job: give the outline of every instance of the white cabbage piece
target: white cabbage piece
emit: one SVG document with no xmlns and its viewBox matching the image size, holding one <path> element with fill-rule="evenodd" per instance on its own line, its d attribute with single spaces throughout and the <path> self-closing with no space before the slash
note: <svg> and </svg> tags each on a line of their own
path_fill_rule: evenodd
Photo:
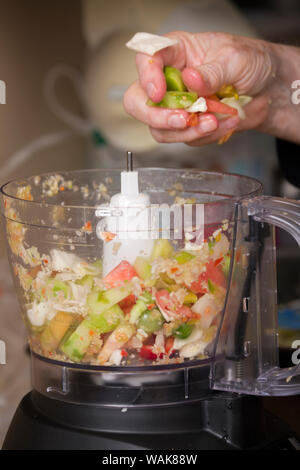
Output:
<svg viewBox="0 0 300 470">
<path fill-rule="evenodd" d="M 116 349 L 118 350 L 113 351 L 111 355 L 109 360 L 109 364 L 119 366 L 123 358 L 122 353 L 120 349 Z"/>
<path fill-rule="evenodd" d="M 198 355 L 199 354 L 203 354 L 207 343 L 200 341 L 197 341 L 187 344 L 181 348 L 179 352 L 179 356 L 183 358 L 192 358 Z"/>
<path fill-rule="evenodd" d="M 83 260 L 79 257 L 73 253 L 69 253 L 58 249 L 54 249 L 50 251 L 52 262 L 52 269 L 60 273 L 65 272 L 69 273 L 71 272 L 75 274 L 78 279 L 86 275 L 93 275 L 95 276 L 100 274 L 99 267 L 93 265 Z M 65 280 L 68 280 L 67 275 Z M 64 276 L 60 276 L 61 279 Z"/>
<path fill-rule="evenodd" d="M 64 271 L 73 271 L 75 266 L 83 261 L 76 255 L 72 253 L 68 253 L 64 251 L 55 249 L 54 249 L 49 253 L 51 254 L 52 264 L 52 269 L 59 272 Z"/>
<path fill-rule="evenodd" d="M 32 325 L 38 327 L 43 325 L 47 320 L 51 320 L 55 315 L 57 310 L 53 309 L 53 308 L 51 304 L 47 302 L 43 302 L 39 303 L 35 302 L 31 305 L 33 306 L 27 310 L 27 315 Z"/>
<path fill-rule="evenodd" d="M 203 335 L 203 333 L 202 329 L 196 328 L 194 328 L 192 332 L 186 339 L 182 339 L 175 337 L 173 349 L 182 350 L 180 349 L 190 343 L 193 343 L 201 339 Z"/>
<path fill-rule="evenodd" d="M 192 311 L 202 316 L 199 321 L 200 327 L 204 329 L 209 328 L 212 322 L 215 317 L 222 309 L 222 302 L 218 301 L 215 296 L 210 293 L 206 293 L 201 297 L 198 300 L 192 307 Z"/>
<path fill-rule="evenodd" d="M 200 112 L 206 112 L 207 110 L 207 106 L 205 98 L 201 97 L 199 97 L 190 107 L 186 108 L 186 111 L 191 113 Z"/>
<path fill-rule="evenodd" d="M 246 116 L 243 107 L 247 104 L 252 101 L 252 97 L 245 95 L 241 95 L 238 100 L 234 97 L 230 97 L 224 98 L 220 100 L 221 102 L 230 106 L 236 109 L 237 109 L 240 120 L 244 120 Z M 218 113 L 216 113 L 216 117 L 221 118 L 223 118 L 225 115 Z"/>
<path fill-rule="evenodd" d="M 144 32 L 138 32 L 126 43 L 126 47 L 137 52 L 145 53 L 152 56 L 153 55 L 160 50 L 174 45 L 180 42 L 176 39 L 158 35 L 156 35 Z"/>
<path fill-rule="evenodd" d="M 230 244 L 228 238 L 222 232 L 220 238 L 216 243 L 215 243 L 211 249 L 212 253 L 212 259 L 215 260 L 224 256 L 228 253 L 230 246 Z"/>
</svg>

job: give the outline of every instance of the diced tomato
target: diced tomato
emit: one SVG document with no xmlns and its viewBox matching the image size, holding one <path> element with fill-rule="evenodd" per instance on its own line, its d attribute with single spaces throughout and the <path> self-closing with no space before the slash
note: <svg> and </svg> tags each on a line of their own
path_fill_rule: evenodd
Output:
<svg viewBox="0 0 300 470">
<path fill-rule="evenodd" d="M 149 360 L 155 360 L 157 359 L 157 355 L 153 352 L 153 350 L 151 346 L 143 345 L 141 348 L 139 353 L 140 357 Z"/>
<path fill-rule="evenodd" d="M 126 313 L 131 310 L 133 306 L 136 302 L 136 296 L 133 294 L 131 294 L 129 295 L 121 301 L 118 304 L 122 310 Z"/>
<path fill-rule="evenodd" d="M 182 318 L 183 319 L 188 319 L 194 316 L 193 312 L 192 311 L 188 306 L 182 305 L 182 306 L 176 309 L 176 314 Z"/>
<path fill-rule="evenodd" d="M 192 127 L 197 125 L 199 121 L 198 120 L 198 114 L 196 113 L 191 113 L 188 117 L 187 121 L 187 125 L 188 127 Z"/>
<path fill-rule="evenodd" d="M 220 257 L 218 264 L 214 261 L 209 261 L 206 265 L 206 271 L 200 274 L 198 280 L 193 282 L 189 287 L 190 290 L 196 294 L 203 294 L 208 293 L 207 282 L 209 278 L 213 283 L 222 287 L 226 288 L 226 278 L 219 264 L 222 260 Z"/>
<path fill-rule="evenodd" d="M 206 273 L 206 272 L 202 273 L 201 273 L 197 281 L 194 281 L 189 287 L 189 288 L 193 293 L 198 294 L 203 294 L 207 293 L 206 282 L 207 282 Z"/>
<path fill-rule="evenodd" d="M 223 260 L 225 258 L 221 257 L 219 258 L 214 261 L 214 265 L 216 266 L 220 264 Z"/>
<path fill-rule="evenodd" d="M 137 276 L 137 274 L 134 268 L 130 263 L 126 261 L 122 261 L 121 263 L 108 274 L 104 277 L 103 281 L 107 287 L 116 287 L 120 286 L 125 282 L 123 281 L 128 281 Z"/>
<path fill-rule="evenodd" d="M 213 283 L 225 288 L 227 283 L 226 278 L 220 266 L 215 266 L 215 264 L 213 261 L 209 261 L 206 266 L 206 279 L 210 279 Z"/>
<path fill-rule="evenodd" d="M 127 351 L 123 349 L 122 348 L 121 353 L 122 357 L 127 357 L 128 355 Z"/>
<path fill-rule="evenodd" d="M 213 100 L 215 99 L 206 98 L 207 110 L 207 112 L 224 114 L 229 115 L 236 115 L 238 114 L 237 109 L 234 108 L 223 103 L 219 101 Z"/>
<path fill-rule="evenodd" d="M 159 308 L 167 313 L 169 312 L 172 306 L 172 303 L 170 299 L 170 294 L 166 289 L 162 289 L 162 290 L 157 291 L 155 295 L 156 299 L 156 302 Z"/>
<path fill-rule="evenodd" d="M 173 348 L 174 342 L 174 337 L 171 336 L 167 338 L 165 344 L 165 350 L 168 355 L 169 353 Z"/>
</svg>

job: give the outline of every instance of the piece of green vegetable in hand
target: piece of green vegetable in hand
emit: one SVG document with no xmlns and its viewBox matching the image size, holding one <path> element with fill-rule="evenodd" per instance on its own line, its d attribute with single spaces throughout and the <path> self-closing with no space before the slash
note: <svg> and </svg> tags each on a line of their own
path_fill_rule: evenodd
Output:
<svg viewBox="0 0 300 470">
<path fill-rule="evenodd" d="M 177 327 L 177 328 L 173 330 L 173 335 L 178 338 L 181 339 L 185 339 L 189 337 L 193 330 L 194 326 L 194 325 L 187 323 L 182 323 L 182 324 Z"/>
<path fill-rule="evenodd" d="M 154 309 L 150 311 L 149 310 L 145 311 L 140 317 L 138 323 L 138 327 L 144 330 L 145 332 L 150 334 L 161 329 L 164 323 L 164 319 L 159 310 L 158 309 Z"/>
<path fill-rule="evenodd" d="M 197 93 L 193 92 L 167 91 L 163 98 L 159 103 L 155 103 L 149 99 L 147 101 L 147 105 L 155 107 L 165 108 L 172 109 L 182 109 L 190 107 L 198 98 Z"/>
<path fill-rule="evenodd" d="M 182 79 L 182 78 L 180 70 L 174 67 L 173 67 L 168 66 L 164 67 L 164 73 L 166 81 L 167 89 L 167 91 L 178 91 L 182 92 L 187 91 L 187 89 Z"/>
</svg>

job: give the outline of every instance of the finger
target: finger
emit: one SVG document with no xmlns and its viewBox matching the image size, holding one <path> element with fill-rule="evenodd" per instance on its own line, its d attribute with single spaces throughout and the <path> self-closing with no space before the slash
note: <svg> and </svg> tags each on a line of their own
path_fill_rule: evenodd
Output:
<svg viewBox="0 0 300 470">
<path fill-rule="evenodd" d="M 127 113 L 151 127 L 159 129 L 183 129 L 187 127 L 188 123 L 189 113 L 182 109 L 176 109 L 176 110 L 152 107 L 146 104 L 148 97 L 137 80 L 129 88 L 124 95 L 123 102 L 124 107 Z"/>
<path fill-rule="evenodd" d="M 185 68 L 182 73 L 182 77 L 185 84 L 189 90 L 197 92 L 201 96 L 208 96 L 212 95 L 218 91 L 224 83 L 230 83 L 232 81 L 228 75 L 227 71 L 227 67 L 224 68 L 222 64 L 218 62 L 208 63 L 198 67 L 198 69 L 192 68 Z"/>
<path fill-rule="evenodd" d="M 204 114 L 199 116 L 198 123 L 196 126 L 190 127 L 184 130 L 166 130 L 158 129 L 151 127 L 150 128 L 152 135 L 158 142 L 165 143 L 183 142 L 186 143 L 191 142 L 202 137 L 212 133 L 217 129 L 218 125 L 218 120 L 214 115 L 210 114 Z"/>
<path fill-rule="evenodd" d="M 171 65 L 175 67 L 181 65 L 181 69 L 184 65 L 185 56 L 181 42 L 171 47 L 168 47 L 157 52 L 153 57 L 146 54 L 138 53 L 136 57 L 136 64 L 141 85 L 151 100 L 155 102 L 161 101 L 166 91 L 166 83 L 163 71 L 163 67 L 166 65 Z M 166 36 L 180 40 L 180 33 L 168 33 Z"/>
<path fill-rule="evenodd" d="M 141 85 L 147 95 L 152 101 L 157 102 L 161 101 L 166 91 L 166 83 L 163 71 L 163 66 L 164 66 L 162 57 L 160 53 L 154 54 L 156 55 L 152 57 L 148 55 L 139 53 L 136 57 L 136 64 L 138 72 Z"/>
</svg>

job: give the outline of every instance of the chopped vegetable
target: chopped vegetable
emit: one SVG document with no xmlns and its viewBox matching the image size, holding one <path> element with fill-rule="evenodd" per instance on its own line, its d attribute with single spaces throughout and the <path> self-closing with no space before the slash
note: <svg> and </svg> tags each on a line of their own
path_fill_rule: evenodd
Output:
<svg viewBox="0 0 300 470">
<path fill-rule="evenodd" d="M 181 251 L 174 255 L 174 259 L 180 264 L 183 264 L 195 258 L 195 255 L 185 251 Z"/>
<path fill-rule="evenodd" d="M 207 112 L 223 114 L 228 115 L 237 115 L 238 113 L 236 109 L 221 102 L 222 101 L 217 101 L 212 99 L 206 98 Z"/>
<path fill-rule="evenodd" d="M 143 329 L 146 333 L 153 333 L 160 330 L 162 327 L 164 322 L 164 318 L 163 317 L 158 309 L 151 309 L 153 310 L 143 312 L 139 319 L 138 323 L 138 327 Z"/>
<path fill-rule="evenodd" d="M 197 113 L 201 112 L 203 113 L 207 111 L 208 110 L 207 103 L 206 99 L 202 97 L 199 97 L 191 106 L 186 109 L 188 112 L 193 113 Z"/>
<path fill-rule="evenodd" d="M 89 311 L 90 315 L 98 315 L 109 309 L 122 300 L 127 297 L 130 293 L 130 287 L 129 285 L 125 287 L 113 288 L 105 291 L 95 292 L 90 293 L 87 298 L 87 304 Z"/>
<path fill-rule="evenodd" d="M 193 92 L 167 91 L 163 98 L 160 102 L 156 103 L 149 99 L 147 101 L 147 105 L 150 106 L 163 108 L 174 109 L 182 109 L 189 108 L 197 99 L 197 93 Z"/>
<path fill-rule="evenodd" d="M 54 317 L 48 324 L 42 333 L 40 339 L 44 353 L 48 354 L 50 352 L 58 347 L 62 339 L 66 333 L 69 329 L 77 320 L 76 316 L 73 315 L 66 312 L 62 312 L 58 311 Z"/>
<path fill-rule="evenodd" d="M 40 255 L 32 247 L 31 251 L 36 261 L 27 268 L 20 264 L 15 264 L 15 270 L 28 303 L 26 307 L 28 323 L 33 335 L 32 347 L 38 354 L 64 361 L 76 362 L 80 364 L 131 365 L 143 365 L 150 361 L 156 364 L 174 362 L 204 357 L 206 345 L 214 339 L 225 298 L 227 280 L 231 259 L 229 239 L 224 233 L 229 226 L 222 221 L 219 226 L 197 249 L 190 251 L 181 244 L 164 239 L 155 240 L 150 258 L 138 256 L 132 265 L 125 259 L 103 278 L 101 261 L 90 262 L 76 255 L 59 250 L 52 250 L 50 256 Z M 182 186 L 178 183 L 176 190 L 180 191 Z M 237 251 L 236 261 L 241 257 Z"/>
<path fill-rule="evenodd" d="M 193 331 L 194 325 L 188 323 L 184 323 L 180 325 L 173 331 L 173 335 L 178 338 L 181 339 L 185 339 L 189 337 Z"/>
<path fill-rule="evenodd" d="M 228 85 L 224 84 L 218 91 L 216 94 L 218 98 L 227 98 L 234 97 L 237 101 L 239 98 L 239 96 L 236 88 L 232 85 Z"/>
<path fill-rule="evenodd" d="M 155 241 L 151 255 L 151 261 L 152 261 L 161 257 L 165 259 L 171 257 L 171 256 L 173 252 L 173 248 L 169 241 L 165 239 L 157 239 L 159 240 L 155 240 Z"/>
<path fill-rule="evenodd" d="M 102 333 L 106 333 L 111 331 L 116 328 L 120 321 L 124 319 L 124 314 L 122 310 L 118 305 L 114 305 L 114 306 L 98 315 L 92 314 L 89 316 L 89 320 L 93 327 L 97 328 L 98 332 Z"/>
<path fill-rule="evenodd" d="M 146 280 L 150 278 L 151 276 L 151 266 L 150 261 L 143 257 L 137 257 L 134 264 L 134 268 L 141 279 Z"/>
<path fill-rule="evenodd" d="M 174 67 L 166 66 L 164 69 L 164 73 L 166 81 L 167 89 L 167 91 L 177 91 L 182 92 L 187 91 L 187 89 L 183 81 L 180 70 Z"/>
<path fill-rule="evenodd" d="M 111 287 L 117 287 L 123 285 L 125 281 L 128 281 L 137 276 L 137 273 L 133 266 L 128 262 L 126 261 L 122 261 L 118 266 L 113 269 L 110 273 L 105 276 L 103 280 L 106 286 Z"/>
<path fill-rule="evenodd" d="M 90 323 L 89 319 L 85 319 L 77 328 L 66 341 L 62 344 L 60 348 L 63 353 L 68 357 L 75 362 L 80 361 L 84 356 L 92 340 L 92 335 L 89 333 L 97 334 L 97 329 Z"/>
<path fill-rule="evenodd" d="M 140 354 L 139 352 L 140 357 L 145 359 L 148 360 L 155 361 L 157 358 L 157 354 L 153 352 L 153 350 L 152 346 L 144 345 L 143 345 L 140 350 Z"/>
<path fill-rule="evenodd" d="M 152 56 L 157 52 L 162 49 L 178 44 L 178 39 L 171 38 L 164 36 L 156 35 L 144 32 L 138 32 L 126 43 L 126 47 L 135 51 L 147 54 Z"/>
<path fill-rule="evenodd" d="M 129 321 L 133 324 L 137 323 L 141 314 L 147 310 L 148 305 L 153 303 L 153 301 L 152 297 L 149 293 L 145 292 L 137 299 L 137 300 L 135 305 L 132 308 L 130 312 L 130 317 Z"/>
<path fill-rule="evenodd" d="M 188 292 L 184 298 L 184 304 L 194 304 L 198 299 L 197 295 L 196 294 L 192 292 Z"/>
<path fill-rule="evenodd" d="M 125 321 L 120 324 L 117 327 L 110 335 L 106 341 L 97 358 L 98 364 L 103 364 L 108 361 L 112 353 L 117 349 L 122 348 L 125 343 L 127 343 L 135 331 L 134 327 L 130 324 Z"/>
</svg>

